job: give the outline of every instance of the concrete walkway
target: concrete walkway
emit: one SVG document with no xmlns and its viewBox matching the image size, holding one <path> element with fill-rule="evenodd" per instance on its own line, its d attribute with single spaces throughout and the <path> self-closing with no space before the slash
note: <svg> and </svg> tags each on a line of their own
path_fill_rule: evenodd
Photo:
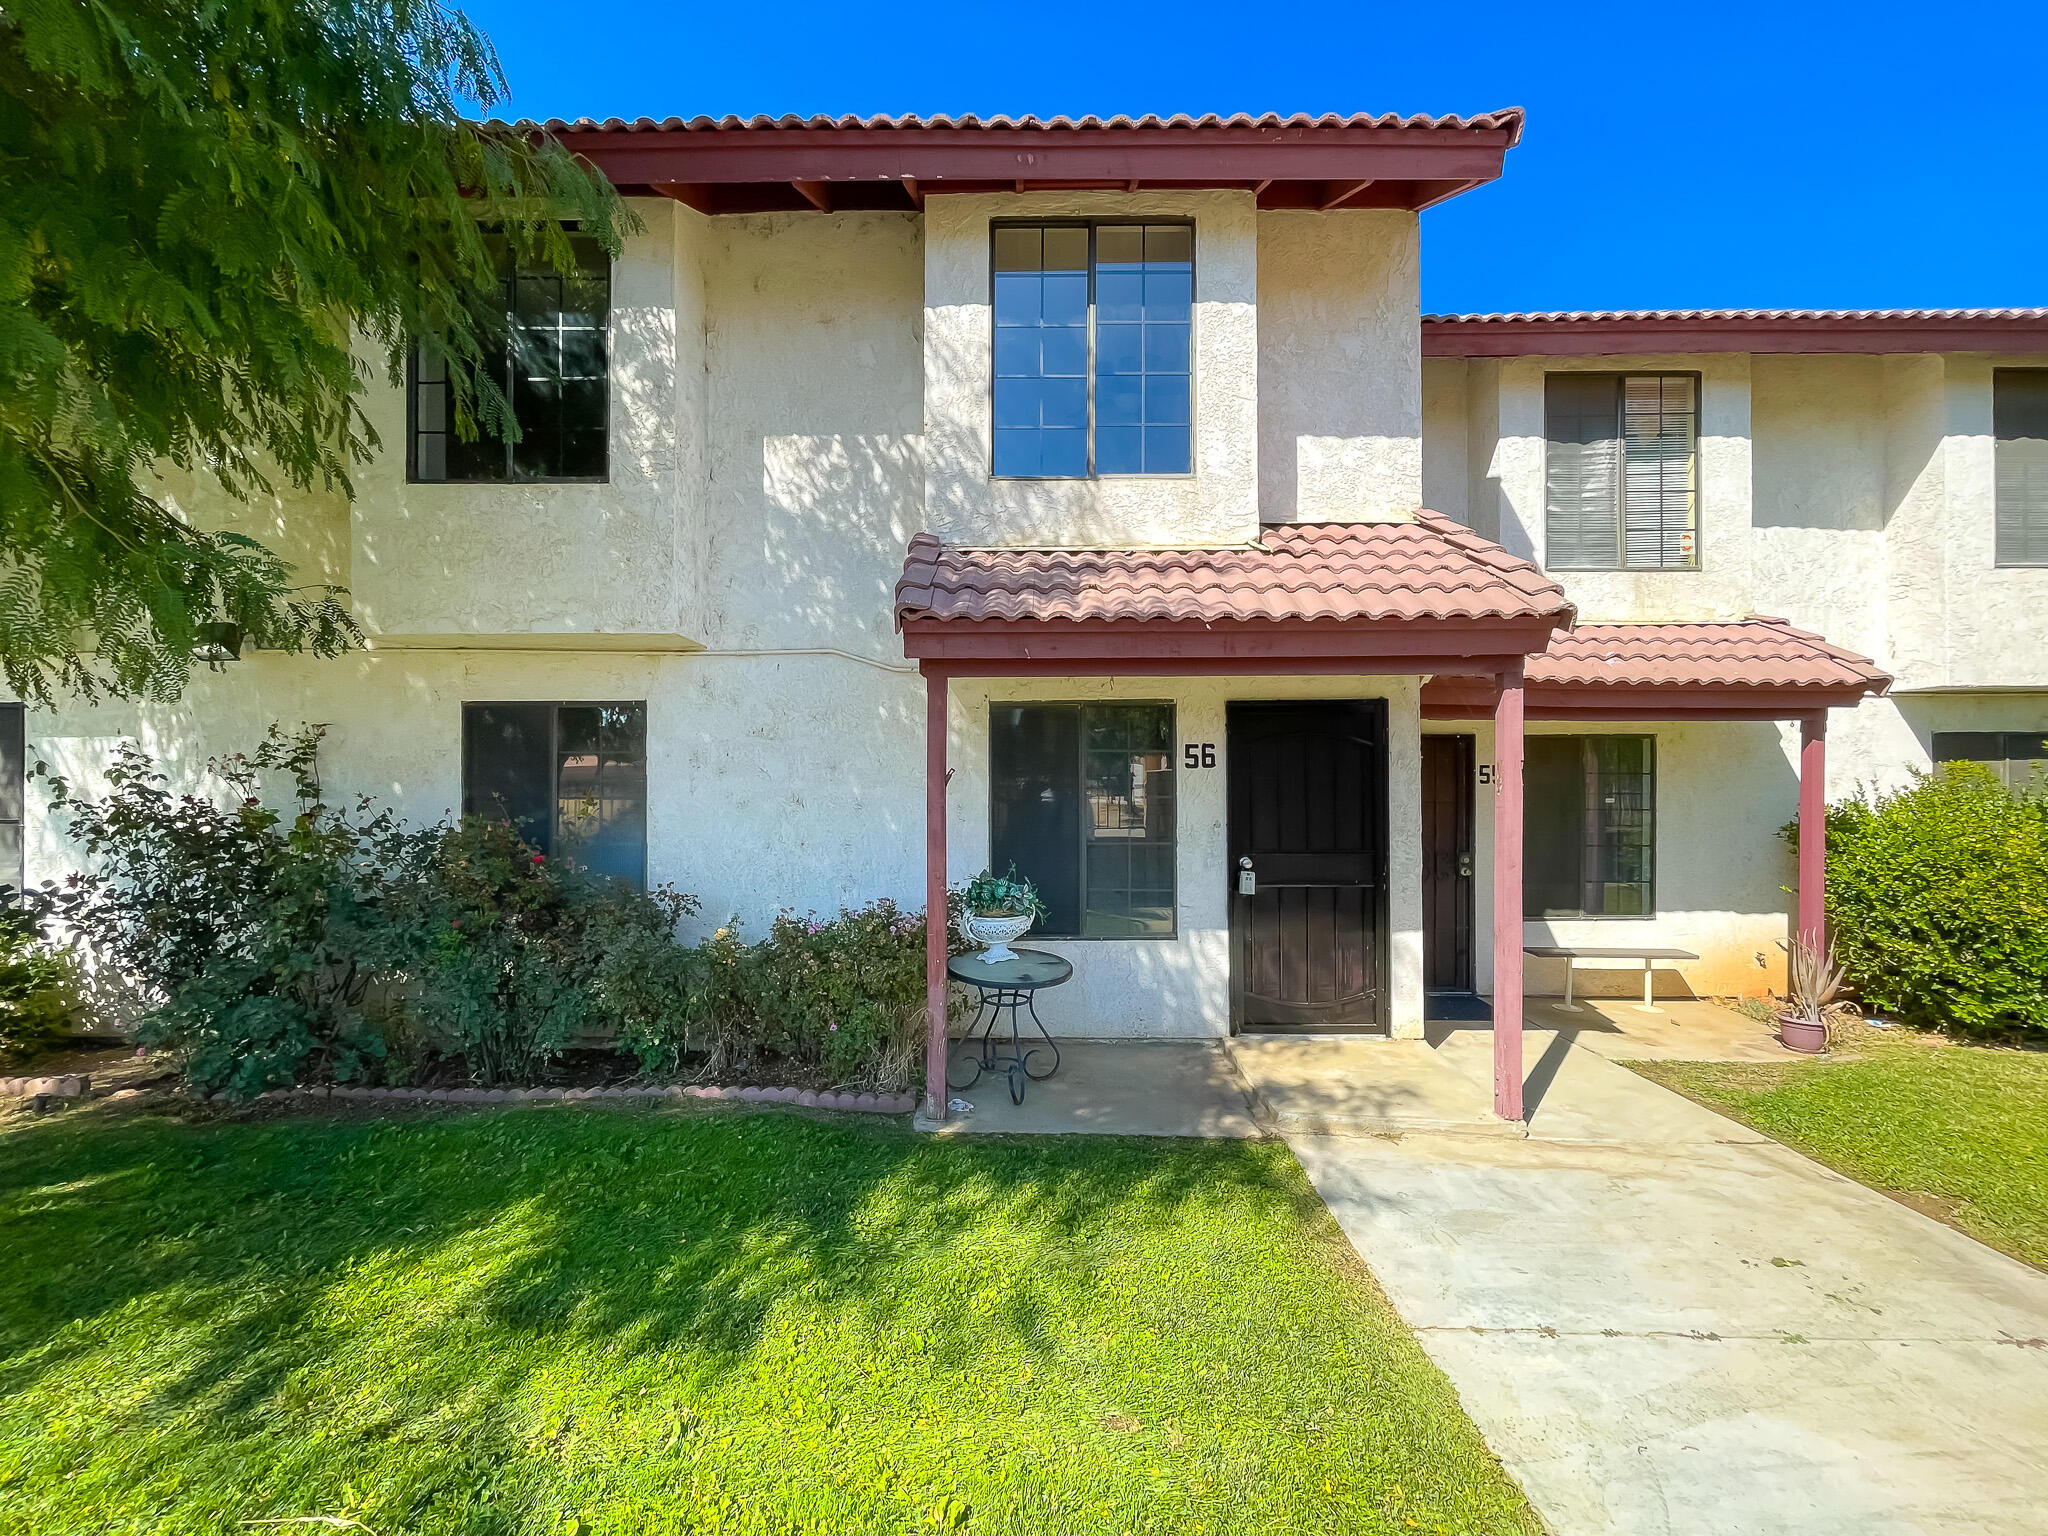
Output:
<svg viewBox="0 0 2048 1536">
<path fill-rule="evenodd" d="M 1439 1134 L 1368 1138 L 1289 1133 L 1287 1138 L 1330 1208 L 1556 1536 L 1889 1536 L 1911 1532 L 2011 1536 L 2048 1530 L 2048 1278 L 1649 1082 L 1563 1036 L 1533 1029 L 1527 1037 L 1533 1108 L 1528 1139 Z M 1487 1035 L 1471 1030 L 1444 1040 L 1438 1056 L 1477 1088 L 1490 1080 Z"/>
</svg>

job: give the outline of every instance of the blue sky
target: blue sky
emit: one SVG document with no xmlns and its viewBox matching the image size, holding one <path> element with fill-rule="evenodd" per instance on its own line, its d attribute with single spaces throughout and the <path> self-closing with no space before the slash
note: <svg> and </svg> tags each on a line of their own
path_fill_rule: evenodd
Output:
<svg viewBox="0 0 2048 1536">
<path fill-rule="evenodd" d="M 630 0 L 578 6 L 555 0 L 485 0 L 466 9 L 497 45 L 513 88 L 510 113 L 527 116 L 923 112 L 1477 111 L 1519 103 L 1530 123 L 1501 180 L 1423 216 L 1423 302 L 1426 310 L 1699 307 L 1931 307 L 2048 305 L 2048 14 L 2043 4 L 1835 5 L 1314 5 L 1005 5 L 760 3 L 733 11 Z"/>
</svg>

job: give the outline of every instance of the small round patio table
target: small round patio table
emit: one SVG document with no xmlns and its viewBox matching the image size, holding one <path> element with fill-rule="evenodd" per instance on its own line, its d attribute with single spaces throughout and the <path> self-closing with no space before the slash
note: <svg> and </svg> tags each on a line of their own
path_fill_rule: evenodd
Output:
<svg viewBox="0 0 2048 1536">
<path fill-rule="evenodd" d="M 1072 964 L 1057 955 L 1033 949 L 1015 949 L 1011 959 L 990 963 L 977 954 L 957 956 L 948 962 L 948 976 L 977 990 L 977 1012 L 953 1051 L 967 1058 L 974 1070 L 963 1082 L 954 1082 L 949 1059 L 948 1090 L 971 1088 L 983 1073 L 1005 1071 L 1012 1104 L 1022 1104 L 1027 1081 L 1045 1081 L 1057 1072 L 1060 1061 L 1059 1049 L 1035 1011 L 1035 992 L 1063 984 L 1072 977 Z M 1044 1043 L 1027 1049 L 1021 1046 L 1020 1017 L 1027 1012 Z M 1009 1016 L 1009 1050 L 1002 1052 L 994 1033 L 1005 1011 Z M 1051 1063 L 1042 1070 L 1034 1069 L 1034 1058 L 1049 1054 Z"/>
</svg>

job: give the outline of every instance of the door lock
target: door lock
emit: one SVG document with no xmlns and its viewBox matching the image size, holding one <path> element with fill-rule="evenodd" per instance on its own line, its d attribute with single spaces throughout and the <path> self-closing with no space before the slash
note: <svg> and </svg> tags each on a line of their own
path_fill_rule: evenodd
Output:
<svg viewBox="0 0 2048 1536">
<path fill-rule="evenodd" d="M 1239 871 L 1237 877 L 1237 890 L 1239 895 L 1250 896 L 1256 894 L 1256 880 L 1252 860 L 1248 855 L 1239 858 Z"/>
<path fill-rule="evenodd" d="M 1469 851 L 1463 851 L 1458 855 L 1457 868 L 1457 875 L 1462 878 L 1471 878 L 1473 874 L 1473 854 Z"/>
</svg>

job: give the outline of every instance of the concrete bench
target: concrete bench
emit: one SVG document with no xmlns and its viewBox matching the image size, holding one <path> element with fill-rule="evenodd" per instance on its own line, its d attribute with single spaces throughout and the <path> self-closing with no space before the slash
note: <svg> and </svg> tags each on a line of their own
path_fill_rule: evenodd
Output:
<svg viewBox="0 0 2048 1536">
<path fill-rule="evenodd" d="M 1700 957 L 1694 952 L 1672 947 L 1605 947 L 1525 945 L 1524 954 L 1535 957 L 1564 959 L 1566 966 L 1564 998 L 1561 1008 L 1565 1011 L 1580 1011 L 1573 1001 L 1573 975 L 1575 962 L 1582 960 L 1640 960 L 1643 966 L 1643 1001 L 1639 1009 L 1646 1012 L 1661 1012 L 1653 1006 L 1652 975 L 1654 963 L 1658 961 L 1696 960 Z"/>
</svg>

